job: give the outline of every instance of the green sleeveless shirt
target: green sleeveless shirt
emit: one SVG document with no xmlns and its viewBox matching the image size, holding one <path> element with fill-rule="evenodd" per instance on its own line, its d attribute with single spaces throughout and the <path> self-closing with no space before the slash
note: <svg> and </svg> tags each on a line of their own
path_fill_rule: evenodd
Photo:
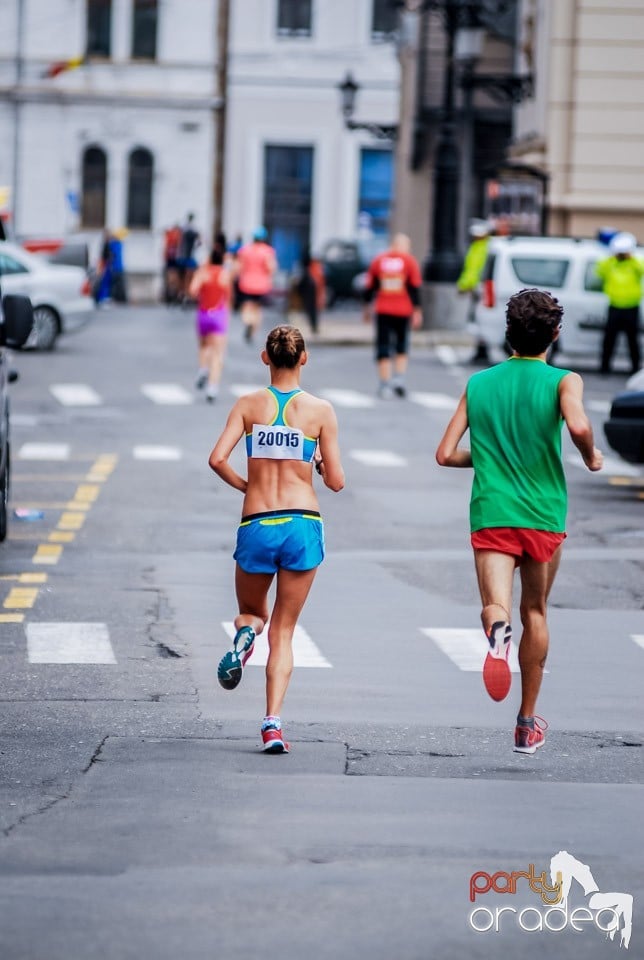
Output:
<svg viewBox="0 0 644 960">
<path fill-rule="evenodd" d="M 561 433 L 563 421 L 560 410 L 558 389 L 561 381 L 570 371 L 550 366 L 538 359 L 513 357 L 502 363 L 472 376 L 467 385 L 466 394 L 472 460 L 474 472 L 470 506 L 471 532 L 490 527 L 519 527 L 556 532 L 565 532 L 567 493 L 561 455 Z"/>
</svg>

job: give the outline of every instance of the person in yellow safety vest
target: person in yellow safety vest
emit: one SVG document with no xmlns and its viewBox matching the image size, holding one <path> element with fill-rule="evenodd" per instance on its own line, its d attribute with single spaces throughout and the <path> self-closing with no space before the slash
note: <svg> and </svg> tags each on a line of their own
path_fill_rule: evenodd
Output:
<svg viewBox="0 0 644 960">
<path fill-rule="evenodd" d="M 486 220 L 474 219 L 469 223 L 470 244 L 466 253 L 462 270 L 456 282 L 457 289 L 460 294 L 470 294 L 470 306 L 468 312 L 468 324 L 475 324 L 475 316 L 476 306 L 480 297 L 480 283 L 487 256 L 492 225 Z M 471 362 L 489 361 L 487 346 L 483 340 L 479 339 Z"/>
<path fill-rule="evenodd" d="M 604 292 L 608 299 L 609 306 L 602 347 L 601 364 L 601 373 L 606 374 L 610 372 L 612 358 L 617 338 L 620 332 L 625 333 L 628 342 L 633 374 L 640 369 L 639 327 L 640 319 L 640 304 L 642 297 L 642 279 L 644 275 L 644 260 L 634 256 L 636 248 L 636 239 L 631 233 L 619 232 L 611 240 L 609 246 L 611 256 L 600 261 L 595 268 L 597 274 L 602 281 Z"/>
</svg>

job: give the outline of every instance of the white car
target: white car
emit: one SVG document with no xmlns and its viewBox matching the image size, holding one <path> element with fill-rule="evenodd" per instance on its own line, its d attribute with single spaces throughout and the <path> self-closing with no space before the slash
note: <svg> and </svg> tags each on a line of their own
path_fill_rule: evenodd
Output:
<svg viewBox="0 0 644 960">
<path fill-rule="evenodd" d="M 500 237 L 490 239 L 487 259 L 482 278 L 481 298 L 476 308 L 476 335 L 488 346 L 502 346 L 505 336 L 505 312 L 508 299 L 522 288 L 535 287 L 552 293 L 564 307 L 563 327 L 559 345 L 566 354 L 600 355 L 602 339 L 607 316 L 608 302 L 595 271 L 596 262 L 609 256 L 608 246 L 592 239 L 537 237 Z M 644 250 L 638 249 L 635 256 L 644 257 Z"/>
<path fill-rule="evenodd" d="M 19 246 L 9 242 L 0 242 L 0 277 L 3 293 L 25 295 L 30 298 L 34 309 L 34 323 L 33 330 L 25 346 L 50 351 L 54 346 L 58 336 L 78 329 L 88 321 L 95 311 L 95 304 L 90 292 L 90 285 L 86 272 L 80 267 L 53 265 L 38 254 L 29 253 Z"/>
</svg>

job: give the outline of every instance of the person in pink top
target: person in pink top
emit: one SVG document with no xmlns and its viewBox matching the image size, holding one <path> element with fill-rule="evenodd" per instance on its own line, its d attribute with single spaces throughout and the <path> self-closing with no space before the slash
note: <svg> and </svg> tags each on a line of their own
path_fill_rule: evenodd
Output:
<svg viewBox="0 0 644 960">
<path fill-rule="evenodd" d="M 196 330 L 198 341 L 198 353 L 199 371 L 196 385 L 199 390 L 206 386 L 206 400 L 212 404 L 217 398 L 225 354 L 229 321 L 229 309 L 231 289 L 230 271 L 224 263 L 224 254 L 221 247 L 215 246 L 212 250 L 209 263 L 199 267 L 194 275 L 189 288 L 189 295 L 197 300 Z"/>
<path fill-rule="evenodd" d="M 237 255 L 236 268 L 242 319 L 245 329 L 245 338 L 250 344 L 262 321 L 262 307 L 266 301 L 266 297 L 272 289 L 273 277 L 277 264 L 275 251 L 269 244 L 266 228 L 262 226 L 254 232 L 252 242 L 241 247 Z"/>
</svg>

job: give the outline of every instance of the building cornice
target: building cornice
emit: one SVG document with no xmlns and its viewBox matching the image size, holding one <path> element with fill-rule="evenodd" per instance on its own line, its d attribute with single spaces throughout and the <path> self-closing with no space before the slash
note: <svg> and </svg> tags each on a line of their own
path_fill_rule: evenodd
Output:
<svg viewBox="0 0 644 960">
<path fill-rule="evenodd" d="M 179 94 L 156 94 L 112 92 L 108 91 L 56 90 L 33 87 L 0 87 L 0 100 L 13 103 L 30 103 L 57 104 L 62 106 L 81 105 L 98 105 L 143 108 L 192 110 L 216 110 L 222 106 L 222 98 L 211 95 L 198 97 Z"/>
</svg>

